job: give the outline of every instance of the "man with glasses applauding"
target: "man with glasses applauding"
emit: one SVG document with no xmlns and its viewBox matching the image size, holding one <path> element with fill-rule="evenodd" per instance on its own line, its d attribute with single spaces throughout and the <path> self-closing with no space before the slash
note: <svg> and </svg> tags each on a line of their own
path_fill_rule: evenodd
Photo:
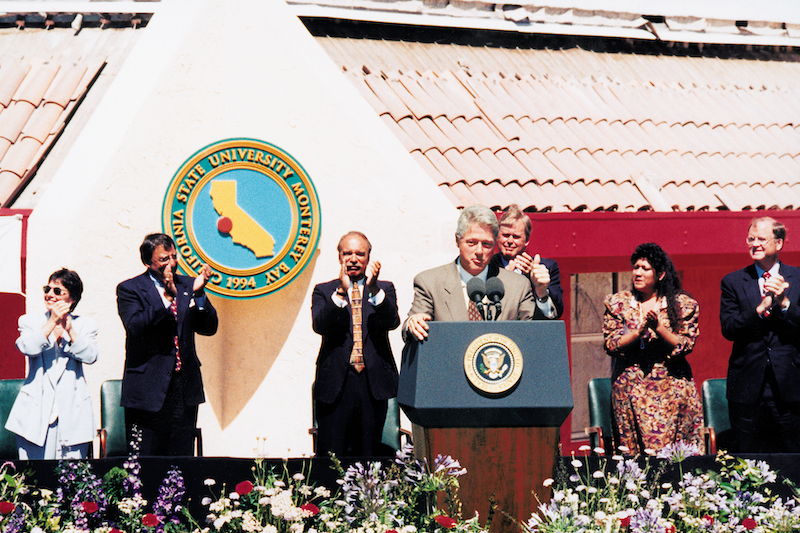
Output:
<svg viewBox="0 0 800 533">
<path fill-rule="evenodd" d="M 205 401 L 199 360 L 196 354 L 194 334 L 211 335 L 217 332 L 218 322 L 217 313 L 203 291 L 213 271 L 205 264 L 196 278 L 177 275 L 177 253 L 173 240 L 166 234 L 156 233 L 146 236 L 140 248 L 140 257 L 148 271 L 119 284 L 117 288 L 118 311 L 126 331 L 126 354 L 121 403 L 125 410 L 129 441 L 133 424 L 142 430 L 141 455 L 192 455 L 199 404 Z"/>
<path fill-rule="evenodd" d="M 730 419 L 735 439 L 731 451 L 742 453 L 800 452 L 800 358 L 800 269 L 781 263 L 778 258 L 787 233 L 784 225 L 770 217 L 761 217 L 753 220 L 749 226 L 746 242 L 753 264 L 725 276 L 721 284 L 720 318 L 723 336 L 734 343 L 728 366 L 727 387 Z"/>
</svg>

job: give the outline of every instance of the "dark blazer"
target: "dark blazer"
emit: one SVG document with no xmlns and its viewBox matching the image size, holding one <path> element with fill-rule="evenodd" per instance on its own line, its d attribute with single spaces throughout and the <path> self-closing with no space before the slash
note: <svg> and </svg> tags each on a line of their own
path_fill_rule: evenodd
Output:
<svg viewBox="0 0 800 533">
<path fill-rule="evenodd" d="M 353 345 L 350 304 L 343 308 L 336 306 L 330 298 L 341 282 L 337 279 L 314 286 L 312 297 L 312 329 L 323 337 L 316 364 L 316 374 L 314 388 L 314 399 L 326 403 L 334 403 L 341 392 L 349 366 L 349 360 Z M 397 396 L 398 373 L 389 342 L 388 332 L 398 327 L 400 323 L 394 285 L 390 282 L 378 280 L 378 284 L 385 294 L 384 302 L 377 306 L 370 305 L 366 293 L 362 299 L 362 350 L 367 378 L 372 396 L 376 400 L 385 400 Z"/>
<path fill-rule="evenodd" d="M 563 311 L 563 291 L 560 282 L 560 276 L 558 264 L 555 260 L 540 257 L 541 263 L 545 265 L 548 269 L 550 277 L 550 281 L 548 288 L 551 298 L 556 309 L 556 314 L 555 319 L 561 318 Z M 490 264 L 504 270 L 505 265 L 501 254 L 495 254 L 490 261 Z M 536 312 L 534 318 L 537 319 L 542 319 L 546 318 L 537 306 Z M 533 282 L 530 281 L 532 289 L 533 289 Z"/>
<path fill-rule="evenodd" d="M 780 396 L 784 401 L 795 402 L 800 401 L 800 304 L 800 269 L 780 263 L 780 273 L 790 285 L 787 296 L 791 303 L 786 313 L 776 310 L 767 318 L 760 318 L 755 310 L 762 300 L 759 290 L 756 267 L 752 265 L 725 276 L 721 283 L 720 320 L 724 337 L 734 342 L 728 368 L 727 396 L 730 401 L 742 403 L 757 403 L 768 363 L 772 366 L 778 385 Z"/>
<path fill-rule="evenodd" d="M 170 309 L 165 306 L 148 272 L 118 284 L 117 291 L 118 311 L 126 332 L 126 355 L 122 386 L 121 406 L 155 412 L 161 410 L 175 365 L 175 349 L 174 342 L 175 320 Z M 194 277 L 175 275 L 177 294 L 177 326 L 182 368 L 187 380 L 184 399 L 187 405 L 197 405 L 205 401 L 199 360 L 196 354 L 194 334 L 213 335 L 219 325 L 216 311 L 204 293 L 193 296 L 192 292 Z M 197 301 L 204 307 L 200 311 Z"/>
</svg>

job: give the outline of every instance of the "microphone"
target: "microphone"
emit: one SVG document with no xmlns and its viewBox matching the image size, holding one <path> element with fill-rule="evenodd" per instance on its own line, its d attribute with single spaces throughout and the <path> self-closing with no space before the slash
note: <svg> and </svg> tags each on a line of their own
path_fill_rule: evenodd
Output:
<svg viewBox="0 0 800 533">
<path fill-rule="evenodd" d="M 487 279 L 487 281 L 485 285 L 489 300 L 494 303 L 495 309 L 494 321 L 498 319 L 501 312 L 501 308 L 502 306 L 501 301 L 504 296 L 504 286 L 501 280 L 497 277 L 492 277 Z"/>
<path fill-rule="evenodd" d="M 487 320 L 482 301 L 486 292 L 486 288 L 484 282 L 480 279 L 474 276 L 467 284 L 467 292 L 470 300 L 474 302 L 484 320 Z"/>
</svg>

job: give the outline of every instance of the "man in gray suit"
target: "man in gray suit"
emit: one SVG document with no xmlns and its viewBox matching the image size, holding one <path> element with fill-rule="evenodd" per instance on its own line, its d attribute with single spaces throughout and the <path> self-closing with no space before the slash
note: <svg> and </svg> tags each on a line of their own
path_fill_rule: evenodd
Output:
<svg viewBox="0 0 800 533">
<path fill-rule="evenodd" d="M 490 278 L 497 277 L 503 284 L 505 293 L 501 301 L 502 309 L 497 320 L 530 320 L 534 318 L 536 304 L 529 280 L 513 272 L 490 265 L 499 231 L 499 226 L 496 215 L 486 206 L 477 205 L 464 208 L 458 220 L 456 235 L 456 244 L 459 250 L 459 256 L 455 261 L 418 274 L 414 280 L 414 297 L 411 309 L 402 329 L 404 340 L 425 340 L 428 335 L 428 321 L 470 321 L 470 302 L 466 288 L 468 282 L 475 277 L 485 282 Z"/>
</svg>

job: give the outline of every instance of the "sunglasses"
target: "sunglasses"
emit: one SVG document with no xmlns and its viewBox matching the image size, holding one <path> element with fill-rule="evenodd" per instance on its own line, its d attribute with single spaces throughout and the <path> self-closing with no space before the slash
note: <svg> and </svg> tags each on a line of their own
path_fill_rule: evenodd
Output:
<svg viewBox="0 0 800 533">
<path fill-rule="evenodd" d="M 49 293 L 52 288 L 54 295 L 59 296 L 63 294 L 68 294 L 68 291 L 59 287 L 52 287 L 48 285 L 46 285 L 42 287 L 42 288 L 45 295 Z"/>
</svg>

